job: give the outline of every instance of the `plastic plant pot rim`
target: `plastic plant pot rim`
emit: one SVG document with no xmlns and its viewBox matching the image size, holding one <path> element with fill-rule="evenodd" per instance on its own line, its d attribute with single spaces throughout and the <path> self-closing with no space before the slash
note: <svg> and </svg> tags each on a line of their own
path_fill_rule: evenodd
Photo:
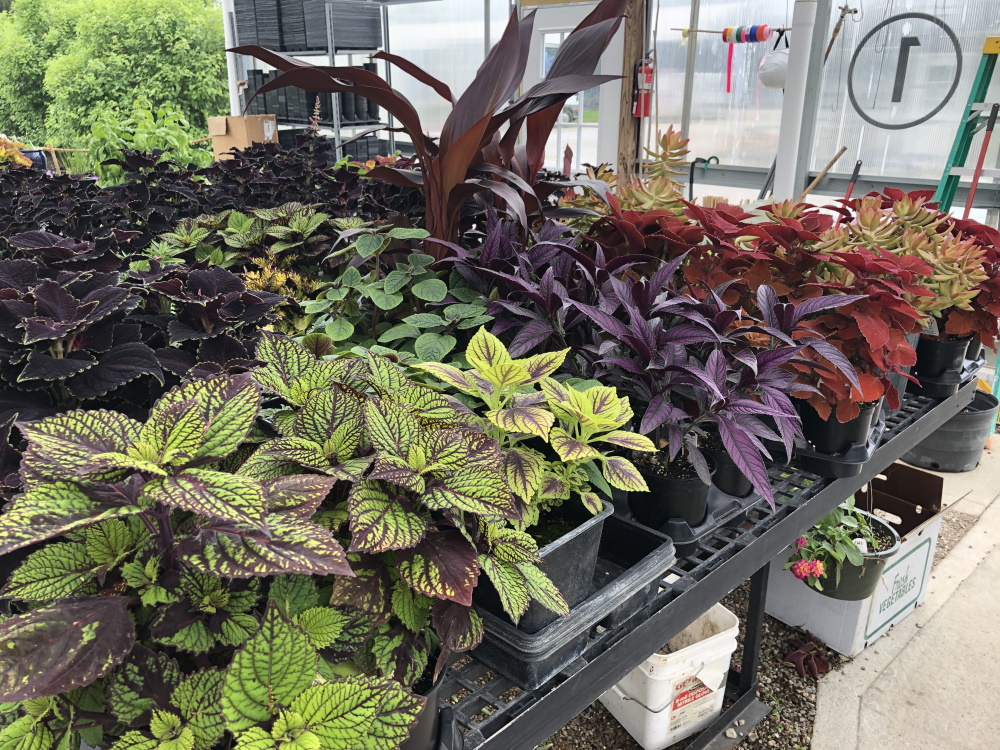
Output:
<svg viewBox="0 0 1000 750">
<path fill-rule="evenodd" d="M 894 541 L 893 545 L 888 549 L 875 552 L 862 553 L 865 559 L 887 559 L 893 556 L 898 552 L 901 545 L 901 539 L 898 533 L 889 523 L 865 510 L 855 507 L 855 511 L 865 516 L 869 521 L 870 526 L 873 521 L 889 531 Z"/>
<path fill-rule="evenodd" d="M 544 557 L 548 554 L 579 536 L 595 525 L 602 522 L 613 513 L 614 507 L 612 503 L 606 499 L 602 499 L 603 507 L 602 511 L 588 519 L 568 533 L 551 542 L 538 550 L 539 556 Z"/>
</svg>

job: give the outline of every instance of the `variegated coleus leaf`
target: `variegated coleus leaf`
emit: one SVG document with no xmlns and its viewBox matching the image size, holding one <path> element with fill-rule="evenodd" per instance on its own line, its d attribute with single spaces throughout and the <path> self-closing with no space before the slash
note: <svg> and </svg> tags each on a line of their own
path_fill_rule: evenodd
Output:
<svg viewBox="0 0 1000 750">
<path fill-rule="evenodd" d="M 262 524 L 265 516 L 265 499 L 263 489 L 259 482 L 249 478 L 201 468 L 190 468 L 176 475 L 151 480 L 144 488 L 143 496 L 147 501 L 161 503 L 165 506 L 179 508 L 212 518 L 239 523 Z"/>
<path fill-rule="evenodd" d="M 338 443 L 338 455 L 343 459 L 351 458 L 360 438 L 363 424 L 362 403 L 359 397 L 336 385 L 326 390 L 317 392 L 306 401 L 296 414 L 290 429 L 290 436 L 305 439 L 323 446 L 332 438 L 338 429 L 347 426 L 353 427 L 351 433 L 340 436 Z"/>
<path fill-rule="evenodd" d="M 346 385 L 357 384 L 363 391 L 365 384 L 364 378 L 368 369 L 368 363 L 361 359 L 320 360 L 301 345 L 282 335 L 270 333 L 263 333 L 254 354 L 257 360 L 264 362 L 265 366 L 254 371 L 254 378 L 264 388 L 278 395 L 290 404 L 303 406 L 314 394 L 327 390 L 335 384 Z"/>
<path fill-rule="evenodd" d="M 455 601 L 470 607 L 472 603 L 472 593 L 478 578 L 480 565 L 475 548 L 456 529 L 430 530 L 416 546 L 400 551 L 397 556 L 400 578 L 415 591 L 430 597 Z"/>
<path fill-rule="evenodd" d="M 485 416 L 492 423 L 506 432 L 510 433 L 532 435 L 548 440 L 550 432 L 555 421 L 555 415 L 550 411 L 542 406 L 516 406 L 510 408 L 488 411 Z"/>
<path fill-rule="evenodd" d="M 570 462 L 602 457 L 600 452 L 586 443 L 576 439 L 565 430 L 557 426 L 551 432 L 549 443 L 563 462 Z"/>
<path fill-rule="evenodd" d="M 431 610 L 431 617 L 434 629 L 444 647 L 451 652 L 465 652 L 473 649 L 481 643 L 484 633 L 483 622 L 477 612 L 473 609 L 451 601 L 437 600 Z"/>
<path fill-rule="evenodd" d="M 324 446 L 306 439 L 295 437 L 281 437 L 264 443 L 239 467 L 238 474 L 261 481 L 297 474 L 304 469 L 325 474 L 334 478 L 353 482 L 358 481 L 371 464 L 373 456 L 348 459 L 342 462 L 334 455 L 327 454 L 324 450 Z"/>
<path fill-rule="evenodd" d="M 529 503 L 535 497 L 541 482 L 546 461 L 543 455 L 529 448 L 513 448 L 504 452 L 503 472 L 508 485 L 522 500 Z"/>
<path fill-rule="evenodd" d="M 136 726 L 142 717 L 148 717 L 152 709 L 166 710 L 170 707 L 168 697 L 180 682 L 181 674 L 178 663 L 167 654 L 154 651 L 140 644 L 136 644 L 123 663 L 116 668 L 108 680 L 106 690 L 111 712 L 120 723 L 129 726 Z"/>
<path fill-rule="evenodd" d="M 467 360 L 473 367 L 482 372 L 499 365 L 509 364 L 513 361 L 505 346 L 499 339 L 484 328 L 480 328 L 470 341 L 465 354 Z"/>
<path fill-rule="evenodd" d="M 355 552 L 347 554 L 349 563 L 356 574 L 354 578 L 338 577 L 333 580 L 329 604 L 340 609 L 350 609 L 364 614 L 369 618 L 371 628 L 386 622 L 392 617 L 391 592 L 395 584 L 387 562 L 382 556 Z"/>
<path fill-rule="evenodd" d="M 108 492 L 81 486 L 72 482 L 61 481 L 34 485 L 10 502 L 0 517 L 0 555 L 110 519 L 143 513 L 145 508 L 135 503 L 127 488 L 115 487 Z"/>
<path fill-rule="evenodd" d="M 170 441 L 180 445 L 190 453 L 187 463 L 220 460 L 237 449 L 246 438 L 260 410 L 261 400 L 260 390 L 250 373 L 240 375 L 210 378 L 186 383 L 167 392 L 152 409 L 142 434 L 143 442 L 149 442 L 162 455 L 172 447 Z M 196 403 L 195 412 L 200 418 L 203 428 L 197 437 L 197 424 L 183 405 L 178 411 L 178 406 L 192 401 Z M 182 420 L 182 415 L 188 415 L 186 420 Z"/>
<path fill-rule="evenodd" d="M 525 612 L 531 600 L 536 600 L 543 606 L 559 615 L 569 615 L 569 608 L 562 594 L 547 576 L 532 562 L 508 563 L 482 553 L 479 557 L 483 572 L 487 575 L 499 595 L 504 610 L 516 623 Z"/>
<path fill-rule="evenodd" d="M 81 411 L 69 412 L 33 422 L 20 422 L 16 425 L 28 442 L 28 447 L 23 456 L 22 473 L 27 483 L 57 480 L 71 476 L 81 481 L 91 478 L 95 481 L 106 481 L 125 475 L 125 471 L 104 472 L 100 468 L 90 477 L 82 473 L 95 457 L 109 453 L 123 453 L 137 440 L 142 427 L 140 423 L 123 415 L 105 410 Z"/>
<path fill-rule="evenodd" d="M 408 456 L 410 446 L 423 431 L 419 421 L 410 411 L 403 406 L 386 399 L 374 397 L 366 400 L 364 407 L 365 421 L 372 446 L 377 450 L 404 459 Z"/>
<path fill-rule="evenodd" d="M 611 486 L 622 490 L 638 492 L 648 492 L 648 487 L 640 472 L 630 461 L 622 457 L 605 457 L 603 461 L 603 476 Z"/>
<path fill-rule="evenodd" d="M 519 511 L 502 475 L 499 471 L 474 466 L 469 468 L 459 469 L 446 478 L 436 479 L 429 483 L 420 500 L 430 509 L 444 511 L 457 510 L 493 518 L 515 519 L 519 517 Z"/>
<path fill-rule="evenodd" d="M 392 750 L 405 741 L 425 704 L 425 698 L 414 695 L 394 681 L 364 676 L 341 678 L 308 688 L 285 710 L 281 711 L 269 729 L 253 727 L 237 736 L 236 750 L 286 750 L 298 748 L 305 750 Z"/>
<path fill-rule="evenodd" d="M 293 512 L 269 513 L 266 528 L 258 528 L 247 524 L 218 522 L 204 525 L 195 533 L 179 542 L 178 549 L 183 563 L 197 570 L 229 578 L 245 578 L 290 573 L 349 576 L 353 575 L 342 547 L 330 532 Z"/>
<path fill-rule="evenodd" d="M 352 536 L 351 551 L 361 551 L 373 553 L 410 548 L 416 545 L 424 536 L 431 524 L 428 515 L 417 511 L 403 492 L 396 491 L 392 486 L 374 481 L 365 480 L 355 484 L 351 490 L 348 503 Z"/>
<path fill-rule="evenodd" d="M 221 697 L 222 710 L 228 728 L 235 732 L 246 730 L 275 716 L 282 706 L 288 706 L 311 685 L 316 675 L 318 656 L 305 631 L 293 623 L 272 606 L 267 611 L 259 630 L 235 655 L 225 675 Z"/>
<path fill-rule="evenodd" d="M 411 685 L 422 675 L 428 664 L 430 649 L 427 639 L 422 632 L 416 633 L 400 625 L 391 623 L 380 626 L 374 633 L 370 642 L 369 650 L 378 674 L 406 685 Z"/>
<path fill-rule="evenodd" d="M 129 598 L 110 597 L 82 597 L 65 599 L 52 606 L 38 608 L 0 623 L 0 702 L 11 702 L 56 695 L 90 684 L 105 675 L 125 658 L 132 648 L 135 638 L 135 627 L 128 613 Z"/>
</svg>

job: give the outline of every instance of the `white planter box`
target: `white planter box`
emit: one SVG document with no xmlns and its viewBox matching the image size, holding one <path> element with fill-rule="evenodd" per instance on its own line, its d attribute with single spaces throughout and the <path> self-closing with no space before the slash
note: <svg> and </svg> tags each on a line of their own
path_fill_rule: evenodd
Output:
<svg viewBox="0 0 1000 750">
<path fill-rule="evenodd" d="M 886 469 L 887 480 L 874 480 L 874 509 L 889 514 L 887 519 L 901 536 L 900 551 L 888 560 L 875 593 L 869 599 L 853 602 L 836 600 L 819 593 L 794 577 L 784 566 L 791 553 L 789 548 L 771 563 L 766 603 L 766 614 L 817 637 L 833 650 L 850 657 L 857 655 L 915 609 L 925 598 L 941 523 L 940 504 L 943 480 L 933 474 L 898 463 Z M 866 510 L 870 508 L 867 493 L 858 492 L 855 505 Z"/>
</svg>

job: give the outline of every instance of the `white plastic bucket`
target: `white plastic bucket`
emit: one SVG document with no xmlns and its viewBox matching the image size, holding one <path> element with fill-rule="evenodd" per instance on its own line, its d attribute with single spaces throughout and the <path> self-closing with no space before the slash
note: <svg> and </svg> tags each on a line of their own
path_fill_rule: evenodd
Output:
<svg viewBox="0 0 1000 750">
<path fill-rule="evenodd" d="M 717 604 L 667 643 L 670 653 L 655 653 L 600 698 L 601 702 L 645 750 L 661 750 L 707 726 L 720 714 L 732 655 L 736 648 L 739 619 L 721 604 Z"/>
</svg>

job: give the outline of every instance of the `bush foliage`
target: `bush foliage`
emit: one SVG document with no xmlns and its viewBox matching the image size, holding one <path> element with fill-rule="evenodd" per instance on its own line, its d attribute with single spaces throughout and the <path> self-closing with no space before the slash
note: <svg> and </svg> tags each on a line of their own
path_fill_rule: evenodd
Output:
<svg viewBox="0 0 1000 750">
<path fill-rule="evenodd" d="M 154 107 L 170 105 L 197 128 L 205 127 L 206 117 L 227 110 L 225 61 L 221 11 L 212 0 L 165 0 L 155 3 L 138 3 L 131 0 L 14 0 L 8 13 L 0 18 L 0 112 L 0 129 L 28 139 L 66 145 L 88 134 L 94 117 L 104 111 L 129 106 L 137 96 L 147 97 Z"/>
</svg>

